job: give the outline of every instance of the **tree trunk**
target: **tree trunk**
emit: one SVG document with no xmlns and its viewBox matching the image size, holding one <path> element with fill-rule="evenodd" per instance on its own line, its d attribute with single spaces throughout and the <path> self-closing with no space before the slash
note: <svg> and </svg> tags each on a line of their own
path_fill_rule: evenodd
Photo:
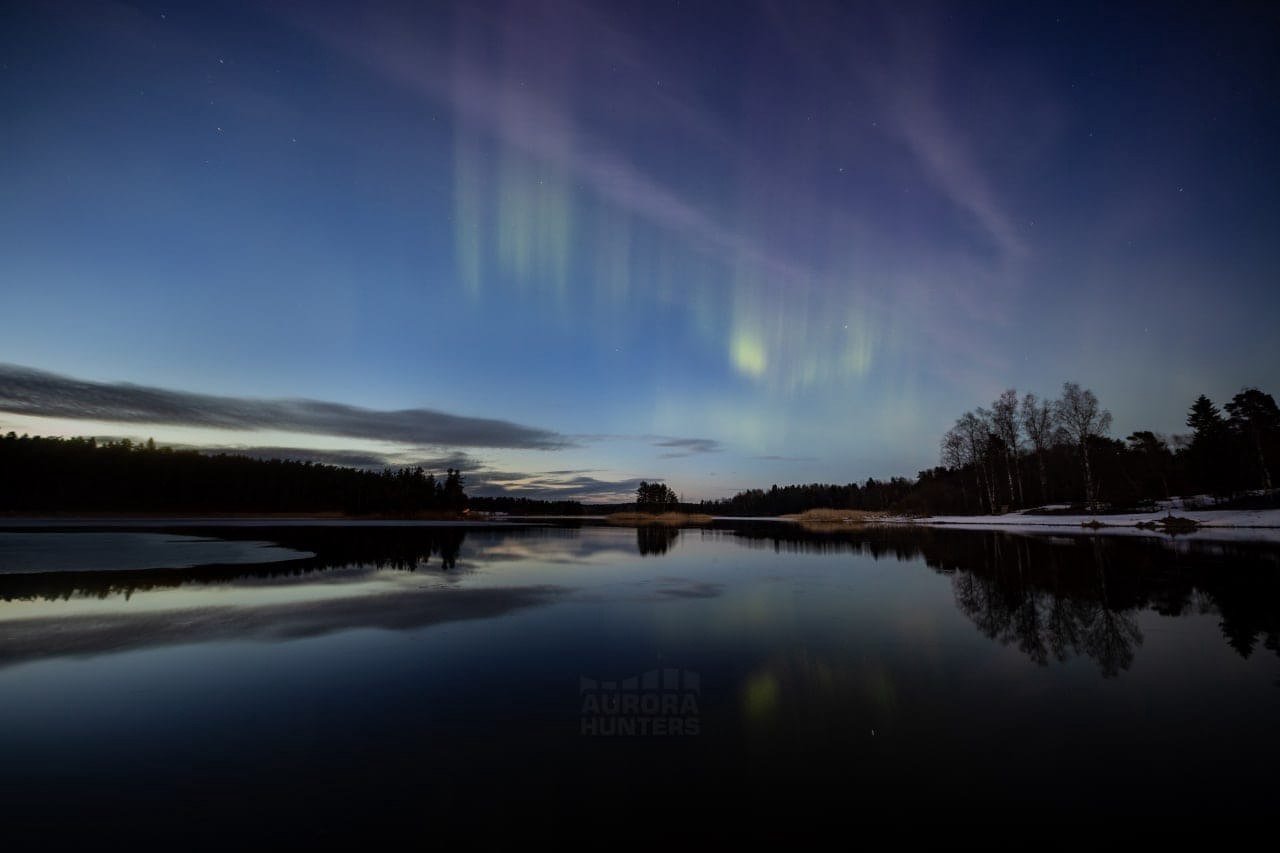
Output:
<svg viewBox="0 0 1280 853">
<path fill-rule="evenodd" d="M 1081 442 L 1081 449 L 1085 482 L 1085 497 L 1087 509 L 1092 509 L 1094 502 L 1093 487 L 1091 469 L 1087 445 Z"/>
<path fill-rule="evenodd" d="M 1016 449 L 1013 454 L 1014 470 L 1015 480 L 1017 484 L 1018 492 L 1018 497 L 1017 502 L 1019 507 L 1025 507 L 1025 498 L 1023 486 L 1023 479 L 1021 475 L 1021 470 L 1020 461 Z"/>
<path fill-rule="evenodd" d="M 1273 488 L 1263 451 L 1260 437 L 1256 431 L 1254 434 L 1254 442 L 1258 457 L 1258 461 L 1262 474 L 1263 486 L 1265 490 L 1269 491 Z"/>
<path fill-rule="evenodd" d="M 1049 501 L 1049 496 L 1047 482 L 1047 475 L 1043 451 L 1038 451 L 1037 456 L 1038 462 L 1042 504 L 1047 504 Z"/>
</svg>

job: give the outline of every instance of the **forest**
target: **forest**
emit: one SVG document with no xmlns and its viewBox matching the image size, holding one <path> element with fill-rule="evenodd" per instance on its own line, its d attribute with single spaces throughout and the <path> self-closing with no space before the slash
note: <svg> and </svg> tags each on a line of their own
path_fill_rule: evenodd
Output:
<svg viewBox="0 0 1280 853">
<path fill-rule="evenodd" d="M 926 514 L 985 514 L 1050 505 L 1098 511 L 1142 508 L 1163 497 L 1204 495 L 1233 500 L 1236 506 L 1273 506 L 1278 502 L 1272 488 L 1280 471 L 1280 412 L 1273 397 L 1255 388 L 1244 388 L 1220 408 L 1204 394 L 1190 404 L 1185 421 L 1191 432 L 1167 437 L 1148 430 L 1133 431 L 1122 440 L 1109 436 L 1112 419 L 1092 391 L 1067 381 L 1057 399 L 1044 399 L 1031 392 L 1020 397 L 1015 389 L 1006 390 L 988 407 L 978 407 L 960 416 L 940 440 L 940 466 L 920 472 L 916 478 L 869 479 L 864 483 L 795 485 L 743 491 L 726 500 L 701 502 L 699 511 L 722 515 L 776 515 L 823 507 Z"/>
<path fill-rule="evenodd" d="M 572 515 L 583 515 L 587 510 L 581 502 L 569 500 L 543 500 L 532 498 L 500 495 L 498 496 L 468 496 L 468 508 L 476 512 L 499 513 L 516 516 L 529 515 L 551 516 Z"/>
<path fill-rule="evenodd" d="M 153 441 L 135 443 L 128 439 L 101 443 L 93 438 L 64 438 L 17 435 L 11 431 L 0 439 L 0 512 L 231 512 L 236 513 L 337 512 L 349 515 L 413 516 L 422 513 L 457 514 L 467 507 L 463 473 L 450 468 L 441 479 L 419 467 L 377 471 L 282 459 L 264 460 L 236 454 L 211 454 L 159 446 Z"/>
</svg>

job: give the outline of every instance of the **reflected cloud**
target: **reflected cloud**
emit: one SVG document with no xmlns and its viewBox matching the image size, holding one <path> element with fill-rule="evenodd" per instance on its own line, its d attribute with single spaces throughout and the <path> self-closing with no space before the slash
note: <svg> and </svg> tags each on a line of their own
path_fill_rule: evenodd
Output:
<svg viewBox="0 0 1280 853">
<path fill-rule="evenodd" d="M 820 533 L 785 523 L 737 522 L 696 532 L 646 526 L 633 531 L 604 527 L 266 524 L 234 528 L 209 524 L 166 527 L 165 538 L 222 548 L 224 553 L 253 553 L 269 541 L 280 554 L 312 553 L 316 556 L 270 564 L 196 566 L 188 569 L 83 571 L 80 563 L 68 564 L 65 571 L 0 575 L 0 596 L 14 605 L 0 614 L 8 654 L 31 655 L 46 640 L 52 649 L 128 646 L 125 606 L 149 637 L 179 636 L 169 621 L 184 619 L 209 636 L 299 636 L 346 626 L 397 627 L 451 618 L 427 593 L 470 592 L 500 576 L 480 574 L 487 568 L 565 583 L 583 591 L 614 580 L 612 572 L 578 572 L 577 567 L 624 567 L 628 579 L 646 557 L 663 557 L 687 535 L 697 538 L 689 559 L 737 546 L 787 555 L 861 554 L 883 561 L 922 562 L 950 580 L 954 604 L 980 634 L 1043 666 L 1080 658 L 1092 660 L 1104 677 L 1118 677 L 1131 668 L 1143 644 L 1142 615 L 1218 614 L 1224 642 L 1246 659 L 1262 649 L 1280 654 L 1280 556 L 1262 544 L 1180 540 L 1172 545 L 1152 536 L 1035 535 L 880 526 Z M 735 631 L 752 632 L 800 618 L 798 603 L 773 588 L 795 577 L 771 572 L 732 595 L 728 611 Z M 665 574 L 642 578 L 628 595 L 651 601 L 714 599 L 730 592 L 727 582 Z M 467 596 L 449 600 L 480 613 L 501 612 L 499 601 L 524 602 L 522 591 L 501 599 Z M 910 619 L 900 627 L 915 639 L 929 636 L 932 628 Z M 127 604 L 118 599 L 153 590 L 153 594 Z M 821 667 L 801 667 L 810 681 L 822 673 Z M 73 537 L 96 534 L 52 532 L 29 535 Z M 70 631 L 67 644 L 57 638 L 58 624 Z M 781 684 L 800 676 L 773 674 Z M 572 568 L 547 575 L 553 565 Z"/>
<path fill-rule="evenodd" d="M 604 531 L 598 527 L 585 535 L 583 529 L 548 526 L 531 526 L 505 535 L 486 538 L 477 542 L 474 549 L 469 549 L 471 558 L 478 564 L 498 564 L 516 562 L 527 562 L 531 564 L 590 565 L 607 556 L 629 555 L 634 553 L 626 538 L 625 531 Z"/>
<path fill-rule="evenodd" d="M 474 568 L 458 559 L 468 533 L 483 541 L 499 534 L 492 529 L 420 524 L 338 525 L 259 523 L 240 525 L 179 523 L 160 533 L 143 530 L 59 530 L 51 525 L 34 530 L 0 533 L 0 567 L 12 564 L 28 570 L 17 573 L 0 572 L 0 598 L 6 601 L 128 597 L 137 593 L 196 585 L 250 585 L 363 582 L 376 571 L 428 572 L 453 581 Z"/>
<path fill-rule="evenodd" d="M 567 592 L 556 585 L 507 588 L 406 590 L 330 600 L 257 606 L 214 607 L 145 614 L 118 614 L 24 619 L 19 627 L 6 626 L 6 642 L 0 645 L 0 667 L 41 659 L 85 656 L 159 646 L 220 641 L 283 641 L 360 628 L 410 630 L 448 622 L 496 617 L 518 610 L 545 605 L 561 599 Z"/>
<path fill-rule="evenodd" d="M 685 578 L 672 577 L 655 579 L 654 599 L 709 599 L 721 596 L 725 592 L 724 584 L 693 580 Z"/>
</svg>

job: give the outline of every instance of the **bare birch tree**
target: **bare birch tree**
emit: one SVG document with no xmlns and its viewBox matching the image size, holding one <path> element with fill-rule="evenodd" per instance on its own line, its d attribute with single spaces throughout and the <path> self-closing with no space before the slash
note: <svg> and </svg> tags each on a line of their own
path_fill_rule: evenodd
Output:
<svg viewBox="0 0 1280 853">
<path fill-rule="evenodd" d="M 1081 454 L 1085 484 L 1085 498 L 1087 506 L 1092 507 L 1095 501 L 1093 481 L 1088 449 L 1088 445 L 1093 438 L 1103 436 L 1109 431 L 1112 418 L 1110 412 L 1100 408 L 1098 400 L 1091 390 L 1081 388 L 1078 383 L 1064 382 L 1062 396 L 1055 405 L 1055 418 L 1072 443 L 1077 445 Z"/>
<path fill-rule="evenodd" d="M 1037 457 L 1039 478 L 1041 490 L 1040 498 L 1042 503 L 1048 502 L 1047 471 L 1045 457 L 1053 442 L 1054 422 L 1053 408 L 1049 401 L 1041 402 L 1035 394 L 1028 392 L 1023 398 L 1019 415 L 1023 430 L 1031 443 Z"/>
<path fill-rule="evenodd" d="M 966 442 L 958 426 L 954 426 L 944 434 L 940 444 L 940 458 L 943 465 L 949 469 L 961 471 L 967 463 Z M 967 494 L 962 476 L 960 480 L 962 506 L 967 507 Z"/>
<path fill-rule="evenodd" d="M 994 482 L 987 464 L 989 439 L 991 434 L 991 427 L 985 410 L 980 408 L 975 412 L 967 412 L 957 420 L 956 427 L 963 438 L 968 456 L 974 466 L 980 494 L 985 489 L 989 511 L 994 514 L 996 507 Z"/>
<path fill-rule="evenodd" d="M 1018 397 L 1015 389 L 1008 389 L 994 402 L 991 412 L 991 419 L 995 434 L 1000 438 L 1004 445 L 1004 458 L 1011 504 L 1023 505 L 1021 477 L 1018 457 L 1021 431 L 1018 416 Z M 1015 495 L 1015 479 L 1017 484 L 1017 491 Z"/>
</svg>

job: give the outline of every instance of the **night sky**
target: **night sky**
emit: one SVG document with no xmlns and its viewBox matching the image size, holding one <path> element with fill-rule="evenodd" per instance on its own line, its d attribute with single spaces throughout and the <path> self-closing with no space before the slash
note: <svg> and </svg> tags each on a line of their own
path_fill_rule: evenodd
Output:
<svg viewBox="0 0 1280 853">
<path fill-rule="evenodd" d="M 937 463 L 938 439 L 958 415 L 1011 387 L 1055 397 L 1065 379 L 1091 387 L 1115 416 L 1114 437 L 1142 427 L 1177 434 L 1196 394 L 1223 401 L 1246 385 L 1280 393 L 1280 18 L 1275 4 L 1182 4 L 544 3 L 4 3 L 0 23 L 0 431 L 116 436 L 373 464 L 461 465 L 473 493 L 606 498 L 661 477 L 690 500 L 771 484 L 909 475 Z"/>
</svg>

